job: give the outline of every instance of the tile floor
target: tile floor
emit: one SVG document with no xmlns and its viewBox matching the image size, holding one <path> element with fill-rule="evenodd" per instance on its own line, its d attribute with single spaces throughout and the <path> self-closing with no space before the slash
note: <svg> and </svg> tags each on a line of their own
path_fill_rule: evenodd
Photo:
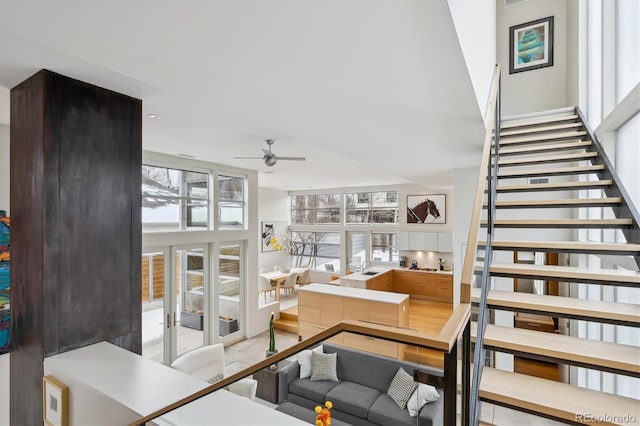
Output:
<svg viewBox="0 0 640 426">
<path fill-rule="evenodd" d="M 232 374 L 248 367 L 264 359 L 269 337 L 268 332 L 264 332 L 252 338 L 241 341 L 225 348 L 225 359 L 226 363 L 225 372 L 227 375 Z M 490 424 L 498 426 L 548 426 L 563 425 L 561 423 L 487 403 L 482 403 L 481 412 L 481 420 Z M 297 336 L 293 334 L 284 332 L 279 330 L 275 330 L 276 336 L 276 347 L 281 350 L 285 349 L 297 343 Z M 273 406 L 267 402 L 262 402 L 266 405 Z"/>
</svg>

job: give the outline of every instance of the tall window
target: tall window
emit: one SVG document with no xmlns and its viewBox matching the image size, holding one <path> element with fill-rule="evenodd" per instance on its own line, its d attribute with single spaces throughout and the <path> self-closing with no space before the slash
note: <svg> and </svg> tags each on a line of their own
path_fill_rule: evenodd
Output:
<svg viewBox="0 0 640 426">
<path fill-rule="evenodd" d="M 372 233 L 371 236 L 372 261 L 391 262 L 397 262 L 399 259 L 398 251 L 396 243 L 396 233 Z"/>
<path fill-rule="evenodd" d="M 209 174 L 154 166 L 142 165 L 142 193 L 143 197 L 142 222 L 145 229 L 157 229 L 168 230 L 198 228 L 209 228 Z"/>
<path fill-rule="evenodd" d="M 383 192 L 371 192 L 345 193 L 346 224 L 358 224 L 371 223 L 375 224 L 392 223 L 398 223 L 399 212 L 398 195 L 398 191 L 387 191 Z"/>
<path fill-rule="evenodd" d="M 640 145 L 638 141 L 640 141 L 640 113 L 636 113 L 634 117 L 629 120 L 618 129 L 617 134 L 617 172 L 633 202 L 636 206 L 640 206 L 640 172 L 637 165 L 640 164 Z"/>
<path fill-rule="evenodd" d="M 616 14 L 617 26 L 616 37 L 617 47 L 616 52 L 617 56 L 616 60 L 617 64 L 617 87 L 616 94 L 617 102 L 619 102 L 631 91 L 634 86 L 640 82 L 640 53 L 640 2 L 636 0 L 620 0 L 616 3 L 617 9 Z"/>
<path fill-rule="evenodd" d="M 244 228 L 245 194 L 245 178 L 232 176 L 218 175 L 218 195 L 219 217 L 218 223 L 220 229 Z"/>
<path fill-rule="evenodd" d="M 315 195 L 296 195 L 292 196 L 291 212 L 292 224 L 340 224 L 340 198 L 339 194 L 317 194 Z"/>
<path fill-rule="evenodd" d="M 340 233 L 336 232 L 294 232 L 291 233 L 292 240 L 291 257 L 293 267 L 307 266 L 311 269 L 332 272 L 340 272 Z"/>
</svg>

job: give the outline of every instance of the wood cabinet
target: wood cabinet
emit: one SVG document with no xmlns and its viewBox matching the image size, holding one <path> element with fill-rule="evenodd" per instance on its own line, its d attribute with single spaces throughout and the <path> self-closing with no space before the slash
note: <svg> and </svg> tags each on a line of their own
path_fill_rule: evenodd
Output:
<svg viewBox="0 0 640 426">
<path fill-rule="evenodd" d="M 399 293 L 409 294 L 411 297 L 443 303 L 453 303 L 453 276 L 450 274 L 442 274 L 419 271 L 401 270 L 393 270 L 393 284 L 392 291 Z"/>
<path fill-rule="evenodd" d="M 395 303 L 382 300 L 372 300 L 376 294 L 372 292 L 368 293 L 372 297 L 366 298 L 358 297 L 358 292 L 351 291 L 352 295 L 330 294 L 313 291 L 315 289 L 338 292 L 342 291 L 340 287 L 327 286 L 320 284 L 312 284 L 298 292 L 298 304 L 299 338 L 305 339 L 326 329 L 344 319 L 368 321 L 391 326 L 408 327 L 409 323 L 409 298 L 405 296 L 396 294 L 382 295 L 381 299 L 396 299 Z M 332 343 L 395 358 L 399 355 L 400 345 L 394 342 L 362 336 L 350 333 L 343 333 L 328 340 Z M 388 273 L 388 281 L 392 284 L 392 274 Z M 364 295 L 368 290 L 360 290 Z"/>
<path fill-rule="evenodd" d="M 393 291 L 393 274 L 389 272 L 385 272 L 374 276 L 370 279 L 366 281 L 366 288 L 372 290 L 385 291 L 389 292 Z"/>
</svg>

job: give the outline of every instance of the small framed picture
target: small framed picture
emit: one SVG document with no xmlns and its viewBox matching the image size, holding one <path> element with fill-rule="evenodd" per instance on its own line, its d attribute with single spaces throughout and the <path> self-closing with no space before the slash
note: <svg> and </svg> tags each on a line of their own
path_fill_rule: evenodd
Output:
<svg viewBox="0 0 640 426">
<path fill-rule="evenodd" d="M 541 68 L 548 67 L 553 65 L 553 28 L 554 16 L 548 17 L 510 27 L 509 32 L 509 74 Z"/>
<path fill-rule="evenodd" d="M 43 416 L 44 424 L 50 426 L 68 426 L 69 422 L 68 403 L 69 395 L 68 387 L 52 375 L 47 375 L 43 377 Z"/>
<path fill-rule="evenodd" d="M 431 195 L 407 195 L 407 223 L 440 224 L 446 223 L 446 194 L 435 194 Z"/>
</svg>

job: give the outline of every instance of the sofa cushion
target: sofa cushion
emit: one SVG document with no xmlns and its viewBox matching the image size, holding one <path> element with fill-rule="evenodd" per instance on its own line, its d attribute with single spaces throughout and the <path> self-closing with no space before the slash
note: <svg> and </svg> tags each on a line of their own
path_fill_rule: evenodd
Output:
<svg viewBox="0 0 640 426">
<path fill-rule="evenodd" d="M 387 393 L 381 393 L 369 410 L 368 416 L 368 420 L 374 423 L 387 426 L 406 425 L 416 425 L 416 419 L 411 417 L 406 409 L 400 408 L 392 398 Z"/>
<path fill-rule="evenodd" d="M 328 354 L 312 352 L 311 361 L 311 374 L 310 381 L 323 381 L 325 380 L 338 381 L 338 378 L 336 370 L 337 354 Z"/>
<path fill-rule="evenodd" d="M 376 400 L 380 394 L 380 391 L 351 382 L 343 381 L 332 389 L 326 395 L 326 400 L 331 401 L 335 409 L 366 419 L 368 415 L 368 411 L 371 406 Z"/>
<path fill-rule="evenodd" d="M 311 375 L 311 356 L 312 350 L 311 350 L 304 350 L 297 354 L 297 359 L 300 366 L 300 378 L 309 378 Z M 322 344 L 317 347 L 313 349 L 313 351 L 319 353 L 323 353 L 323 348 Z"/>
<path fill-rule="evenodd" d="M 416 382 L 414 382 L 413 377 L 406 372 L 401 366 L 397 371 L 387 391 L 387 393 L 396 403 L 400 408 L 405 408 L 409 399 L 416 388 Z"/>
<path fill-rule="evenodd" d="M 328 381 L 315 381 L 313 382 L 308 379 L 302 379 L 298 378 L 293 380 L 289 386 L 289 392 L 323 404 L 325 401 L 325 395 L 336 386 L 340 382 Z"/>
<path fill-rule="evenodd" d="M 407 404 L 407 408 L 411 416 L 417 416 L 420 410 L 425 404 L 438 400 L 440 396 L 435 387 L 426 384 L 420 383 L 409 399 Z"/>
</svg>

